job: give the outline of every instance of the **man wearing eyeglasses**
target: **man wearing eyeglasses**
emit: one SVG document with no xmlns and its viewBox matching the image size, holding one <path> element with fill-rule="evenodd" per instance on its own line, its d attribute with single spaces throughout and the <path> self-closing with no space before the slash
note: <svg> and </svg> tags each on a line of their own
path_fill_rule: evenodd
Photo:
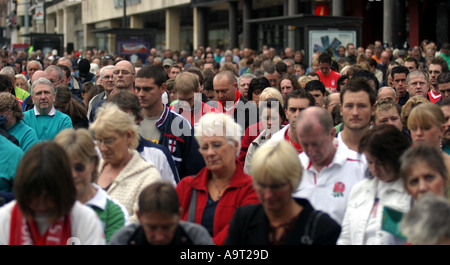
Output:
<svg viewBox="0 0 450 265">
<path fill-rule="evenodd" d="M 410 96 L 410 97 L 417 96 L 423 97 L 428 99 L 429 84 L 425 73 L 419 70 L 414 70 L 408 74 L 407 79 L 406 77 L 407 90 Z"/>
<path fill-rule="evenodd" d="M 428 92 L 428 96 L 429 100 L 433 103 L 439 104 L 442 99 L 442 95 L 439 89 L 437 80 L 438 78 L 441 74 L 449 71 L 448 66 L 445 60 L 441 57 L 436 57 L 432 59 L 428 68 L 428 72 L 430 79 L 430 91 Z"/>
<path fill-rule="evenodd" d="M 97 80 L 97 84 L 98 82 L 104 89 L 104 91 L 103 91 L 92 98 L 89 103 L 88 110 L 88 117 L 92 116 L 90 114 L 92 110 L 99 102 L 107 99 L 107 98 L 112 92 L 115 88 L 114 77 L 113 73 L 114 71 L 114 67 L 113 65 L 109 65 L 102 68 L 101 67 L 99 80 Z"/>
<path fill-rule="evenodd" d="M 122 60 L 115 65 L 114 68 L 113 75 L 114 73 L 114 81 L 116 89 L 122 90 L 133 90 L 134 88 L 135 74 L 135 69 L 130 61 Z"/>
<path fill-rule="evenodd" d="M 104 88 L 106 94 L 102 97 L 106 97 L 117 89 L 118 90 L 129 90 L 134 92 L 135 73 L 135 69 L 131 62 L 125 60 L 121 60 L 112 67 L 108 66 L 104 71 L 102 67 L 100 75 L 101 84 Z M 102 98 L 99 102 L 97 97 L 95 104 L 90 104 L 91 106 L 88 111 L 89 122 L 93 122 L 95 118 L 95 114 L 97 109 L 102 105 L 106 98 Z"/>
</svg>

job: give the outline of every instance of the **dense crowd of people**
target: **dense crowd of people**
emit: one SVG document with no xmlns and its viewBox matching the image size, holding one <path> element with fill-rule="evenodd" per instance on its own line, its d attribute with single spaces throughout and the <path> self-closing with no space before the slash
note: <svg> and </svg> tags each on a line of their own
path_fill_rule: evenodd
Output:
<svg viewBox="0 0 450 265">
<path fill-rule="evenodd" d="M 227 50 L 201 46 L 193 52 L 151 49 L 146 58 L 128 58 L 95 49 L 66 52 L 62 58 L 55 52 L 45 55 L 39 50 L 31 53 L 2 51 L 0 77 L 0 238 L 0 244 L 21 245 L 104 245 L 371 245 L 450 244 L 450 43 L 439 46 L 425 39 L 421 45 L 407 49 L 394 49 L 376 41 L 366 47 L 356 47 L 352 42 L 336 49 L 312 54 L 312 61 L 306 64 L 307 55 L 288 47 L 281 51 L 265 45 L 259 52 L 248 48 Z"/>
</svg>

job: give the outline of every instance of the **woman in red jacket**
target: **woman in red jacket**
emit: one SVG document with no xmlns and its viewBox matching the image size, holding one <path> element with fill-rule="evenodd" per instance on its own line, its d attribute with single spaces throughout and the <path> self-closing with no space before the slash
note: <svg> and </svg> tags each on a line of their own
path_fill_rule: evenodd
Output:
<svg viewBox="0 0 450 265">
<path fill-rule="evenodd" d="M 240 137 L 242 134 L 242 129 L 238 124 L 234 122 L 233 118 L 223 113 L 208 113 L 201 118 L 198 125 L 195 129 L 196 138 L 200 146 L 200 151 L 206 163 L 206 167 L 195 176 L 186 177 L 181 180 L 176 189 L 179 196 L 182 209 L 182 219 L 203 225 L 210 233 L 215 244 L 219 245 L 223 245 L 228 234 L 229 223 L 233 216 L 236 208 L 249 204 L 258 204 L 259 202 L 256 192 L 252 185 L 252 180 L 251 176 L 244 173 L 242 165 L 236 161 L 237 156 L 240 150 Z"/>
</svg>

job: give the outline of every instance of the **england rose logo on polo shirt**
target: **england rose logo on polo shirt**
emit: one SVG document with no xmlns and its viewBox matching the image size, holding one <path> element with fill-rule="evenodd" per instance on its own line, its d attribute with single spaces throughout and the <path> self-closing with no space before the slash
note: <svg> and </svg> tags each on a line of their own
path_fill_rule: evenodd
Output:
<svg viewBox="0 0 450 265">
<path fill-rule="evenodd" d="M 335 198 L 340 197 L 344 197 L 343 193 L 345 190 L 345 184 L 341 182 L 336 182 L 334 186 L 333 193 L 333 195 Z"/>
</svg>

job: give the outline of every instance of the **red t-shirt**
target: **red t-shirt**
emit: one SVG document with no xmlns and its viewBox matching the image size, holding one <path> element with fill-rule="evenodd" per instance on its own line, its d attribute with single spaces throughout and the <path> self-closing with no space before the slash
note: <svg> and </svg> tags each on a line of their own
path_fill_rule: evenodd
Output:
<svg viewBox="0 0 450 265">
<path fill-rule="evenodd" d="M 325 85 L 326 89 L 330 91 L 331 92 L 337 92 L 337 81 L 341 75 L 338 73 L 332 70 L 331 69 L 329 75 L 326 76 L 322 74 L 320 70 L 319 69 L 316 73 L 319 75 L 320 79 L 321 82 Z"/>
<path fill-rule="evenodd" d="M 430 102 L 435 103 L 440 99 L 442 95 L 440 94 L 435 94 L 431 89 L 428 93 L 428 100 L 429 98 Z"/>
</svg>

